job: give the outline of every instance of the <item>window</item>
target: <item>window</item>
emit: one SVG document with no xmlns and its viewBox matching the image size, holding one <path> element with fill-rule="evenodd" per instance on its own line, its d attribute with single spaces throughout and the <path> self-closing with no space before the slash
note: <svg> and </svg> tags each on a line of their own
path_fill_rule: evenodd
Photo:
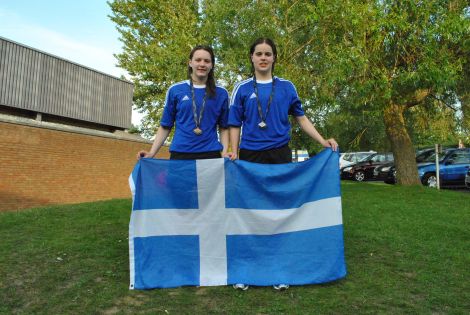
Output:
<svg viewBox="0 0 470 315">
<path fill-rule="evenodd" d="M 453 153 L 452 153 L 447 161 L 450 163 L 448 164 L 470 164 L 470 152 L 468 151 L 457 151 Z"/>
</svg>

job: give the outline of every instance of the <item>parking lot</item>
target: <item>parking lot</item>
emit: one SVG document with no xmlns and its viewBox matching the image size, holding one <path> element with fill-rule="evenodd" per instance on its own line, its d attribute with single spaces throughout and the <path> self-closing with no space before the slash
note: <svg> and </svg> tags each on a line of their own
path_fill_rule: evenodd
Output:
<svg viewBox="0 0 470 315">
<path fill-rule="evenodd" d="M 440 189 L 450 189 L 466 193 L 470 192 L 470 148 L 446 148 L 437 153 L 438 166 L 436 162 L 436 153 L 434 149 L 428 149 L 417 151 L 416 160 L 419 179 L 423 185 L 433 188 L 437 188 L 438 184 L 437 170 L 438 170 Z M 391 152 L 381 153 L 375 153 L 371 152 L 367 154 L 363 152 L 356 152 L 342 153 L 340 159 L 340 175 L 342 180 L 351 180 L 360 182 L 365 181 L 379 181 L 394 185 L 397 181 L 393 154 Z M 359 161 L 353 161 L 352 157 L 363 156 Z"/>
</svg>

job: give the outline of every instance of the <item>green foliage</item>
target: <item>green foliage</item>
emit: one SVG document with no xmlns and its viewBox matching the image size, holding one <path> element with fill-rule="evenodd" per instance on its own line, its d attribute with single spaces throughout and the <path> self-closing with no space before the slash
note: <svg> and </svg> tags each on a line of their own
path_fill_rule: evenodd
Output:
<svg viewBox="0 0 470 315">
<path fill-rule="evenodd" d="M 134 126 L 136 125 L 131 124 L 131 126 L 128 130 L 128 133 L 131 134 L 139 134 L 140 136 L 141 132 L 140 127 L 138 126 Z"/>
<path fill-rule="evenodd" d="M 217 60 L 216 77 L 230 90 L 235 82 L 247 77 L 251 72 L 248 51 L 251 41 L 262 36 L 272 37 L 277 44 L 279 54 L 274 74 L 294 81 L 307 113 L 322 134 L 337 137 L 342 147 L 362 149 L 384 149 L 390 147 L 382 120 L 384 108 L 392 103 L 401 105 L 407 110 L 417 105 L 447 114 L 419 117 L 421 110 L 405 114 L 411 118 L 407 123 L 414 139 L 424 143 L 442 138 L 445 133 L 454 134 L 458 129 L 462 135 L 469 130 L 469 41 L 470 17 L 468 4 L 463 0 L 397 1 L 393 0 L 375 1 L 328 0 L 308 1 L 261 1 L 241 0 L 236 2 L 227 0 L 199 1 L 116 0 L 110 4 L 113 14 L 111 18 L 118 26 L 124 46 L 124 52 L 118 55 L 119 64 L 132 75 L 135 85 L 135 106 L 149 114 L 143 125 L 145 132 L 153 133 L 160 116 L 166 90 L 173 82 L 186 78 L 186 65 L 190 48 L 199 43 L 210 43 L 215 49 Z M 294 146 L 306 148 L 316 146 L 294 129 Z M 427 133 L 414 132 L 416 123 L 425 117 L 429 124 Z M 444 107 L 453 105 L 461 103 L 461 115 L 457 116 L 447 113 Z M 443 118 L 449 121 L 443 124 L 438 121 Z"/>
<path fill-rule="evenodd" d="M 390 144 L 385 134 L 385 129 L 380 112 L 369 110 L 366 108 L 359 108 L 354 111 L 348 110 L 347 108 L 343 108 L 329 115 L 326 121 L 325 131 L 329 134 L 333 134 L 337 137 L 342 152 L 355 151 L 364 151 L 373 150 L 381 152 L 390 152 Z"/>
<path fill-rule="evenodd" d="M 201 41 L 200 28 L 200 17 L 198 11 L 198 1 L 176 0 L 172 1 L 124 0 L 117 0 L 109 3 L 113 13 L 111 20 L 116 23 L 124 46 L 121 54 L 116 55 L 120 66 L 128 71 L 135 85 L 134 98 L 134 103 L 137 108 L 149 114 L 143 120 L 143 128 L 154 132 L 156 120 L 160 117 L 167 89 L 174 83 L 187 78 L 186 70 L 190 50 Z"/>
<path fill-rule="evenodd" d="M 318 66 L 326 70 L 319 74 L 330 82 L 331 88 L 340 88 L 339 97 L 346 98 L 352 107 L 361 107 L 367 104 L 380 109 L 391 103 L 412 105 L 416 91 L 430 89 L 430 94 L 439 95 L 454 89 L 460 78 L 463 60 L 450 48 L 446 39 L 456 42 L 462 42 L 465 28 L 469 28 L 469 20 L 463 17 L 460 10 L 450 11 L 444 1 L 368 1 L 360 4 L 349 1 L 332 1 L 336 4 L 331 6 L 331 1 L 317 1 L 318 27 L 317 37 L 322 44 L 317 46 L 314 53 L 318 56 Z M 340 18 L 334 12 L 340 12 Z"/>
<path fill-rule="evenodd" d="M 129 291 L 128 233 L 131 199 L 48 207 L 0 214 L 0 291 L 0 314 L 252 314 L 372 314 L 381 313 L 404 314 L 466 314 L 470 308 L 468 229 L 470 222 L 470 193 L 380 184 L 347 182 L 342 184 L 342 193 L 345 251 L 348 273 L 345 279 L 322 285 L 293 286 L 288 291 L 278 292 L 269 287 L 254 287 L 242 293 L 230 287 L 188 287 L 142 291 Z"/>
<path fill-rule="evenodd" d="M 421 106 L 411 107 L 406 116 L 408 124 L 408 129 L 416 147 L 421 147 L 432 146 L 437 143 L 440 144 L 450 144 L 457 145 L 459 136 L 457 129 L 457 122 L 454 118 L 456 113 L 451 109 L 447 107 L 434 104 L 437 100 L 429 99 Z"/>
</svg>

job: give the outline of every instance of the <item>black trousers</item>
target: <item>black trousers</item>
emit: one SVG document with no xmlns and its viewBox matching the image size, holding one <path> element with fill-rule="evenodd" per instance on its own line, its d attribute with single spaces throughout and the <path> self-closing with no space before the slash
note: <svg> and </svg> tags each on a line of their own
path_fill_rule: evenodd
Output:
<svg viewBox="0 0 470 315">
<path fill-rule="evenodd" d="M 292 163 L 292 151 L 287 144 L 281 147 L 273 149 L 261 151 L 257 151 L 244 149 L 240 149 L 239 154 L 239 159 L 252 162 L 264 164 L 277 164 Z"/>
<path fill-rule="evenodd" d="M 210 151 L 206 152 L 190 153 L 176 152 L 172 151 L 171 153 L 170 151 L 170 159 L 175 160 L 189 160 L 204 159 L 208 159 L 221 158 L 221 153 L 218 151 Z"/>
</svg>

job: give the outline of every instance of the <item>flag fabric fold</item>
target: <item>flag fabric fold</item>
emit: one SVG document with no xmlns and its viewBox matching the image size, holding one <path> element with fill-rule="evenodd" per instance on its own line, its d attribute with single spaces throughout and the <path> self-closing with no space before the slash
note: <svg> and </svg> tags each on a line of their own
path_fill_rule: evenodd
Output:
<svg viewBox="0 0 470 315">
<path fill-rule="evenodd" d="M 213 286 L 239 283 L 262 286 L 280 284 L 301 285 L 327 282 L 342 278 L 346 275 L 343 240 L 342 214 L 338 162 L 338 153 L 327 148 L 306 162 L 272 165 L 220 159 L 183 161 L 173 160 L 140 159 L 128 180 L 133 194 L 133 206 L 129 228 L 130 274 L 130 289 L 168 288 L 188 285 L 193 286 Z"/>
</svg>

